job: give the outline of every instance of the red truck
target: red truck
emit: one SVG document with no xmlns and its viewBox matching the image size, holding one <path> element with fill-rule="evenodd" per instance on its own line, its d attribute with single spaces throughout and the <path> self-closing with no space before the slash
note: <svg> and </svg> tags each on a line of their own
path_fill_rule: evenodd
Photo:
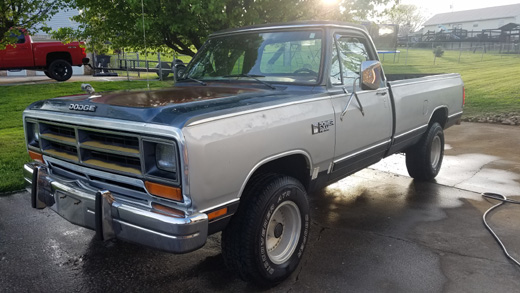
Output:
<svg viewBox="0 0 520 293">
<path fill-rule="evenodd" d="M 0 51 L 0 70 L 22 70 L 24 69 L 44 71 L 45 75 L 58 81 L 67 81 L 72 75 L 72 66 L 80 66 L 89 62 L 82 42 L 75 42 L 64 44 L 60 42 L 33 42 L 31 37 L 21 30 L 16 45 L 8 45 L 6 49 Z"/>
</svg>

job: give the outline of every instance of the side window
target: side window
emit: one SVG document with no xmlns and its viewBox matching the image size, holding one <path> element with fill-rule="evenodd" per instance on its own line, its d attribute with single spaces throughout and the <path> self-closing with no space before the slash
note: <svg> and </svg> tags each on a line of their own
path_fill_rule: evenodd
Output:
<svg viewBox="0 0 520 293">
<path fill-rule="evenodd" d="M 330 78 L 333 85 L 337 85 L 342 84 L 348 87 L 352 86 L 355 80 L 359 78 L 361 63 L 370 59 L 365 41 L 364 39 L 356 37 L 350 37 L 338 35 L 335 35 L 335 43 L 333 47 L 331 74 Z M 359 80 L 356 85 L 359 86 Z"/>
<path fill-rule="evenodd" d="M 17 44 L 21 44 L 25 43 L 25 36 L 22 32 L 22 34 L 18 36 Z"/>
</svg>

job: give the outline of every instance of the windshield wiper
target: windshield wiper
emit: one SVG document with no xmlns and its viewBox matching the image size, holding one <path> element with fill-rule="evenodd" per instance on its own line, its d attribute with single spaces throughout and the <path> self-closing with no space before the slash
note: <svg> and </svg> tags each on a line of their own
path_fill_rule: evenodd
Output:
<svg viewBox="0 0 520 293">
<path fill-rule="evenodd" d="M 247 74 L 241 73 L 243 74 L 238 74 L 228 75 L 222 76 L 225 77 L 246 77 L 251 78 L 264 85 L 272 89 L 276 89 L 275 87 L 268 83 L 257 78 L 258 77 L 266 77 L 263 75 L 257 75 Z"/>
<path fill-rule="evenodd" d="M 200 80 L 193 78 L 189 77 L 185 77 L 180 80 L 189 80 L 194 81 L 204 86 L 208 86 L 206 85 L 208 84 Z"/>
</svg>

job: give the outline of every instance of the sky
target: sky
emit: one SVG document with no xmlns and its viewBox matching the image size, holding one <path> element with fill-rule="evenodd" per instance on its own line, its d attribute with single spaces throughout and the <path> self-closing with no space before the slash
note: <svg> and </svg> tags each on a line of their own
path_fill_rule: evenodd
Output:
<svg viewBox="0 0 520 293">
<path fill-rule="evenodd" d="M 495 6 L 499 6 L 513 4 L 519 4 L 520 0 L 494 0 L 492 1 L 486 0 L 422 0 L 401 0 L 400 3 L 403 4 L 412 4 L 422 8 L 423 15 L 429 18 L 435 14 L 442 13 L 483 8 Z"/>
</svg>

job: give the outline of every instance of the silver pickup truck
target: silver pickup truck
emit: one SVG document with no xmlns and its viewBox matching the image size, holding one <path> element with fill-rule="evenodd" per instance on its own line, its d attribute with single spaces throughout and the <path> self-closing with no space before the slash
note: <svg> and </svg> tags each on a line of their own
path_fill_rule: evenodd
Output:
<svg viewBox="0 0 520 293">
<path fill-rule="evenodd" d="M 244 279 L 273 286 L 288 277 L 299 264 L 309 235 L 310 215 L 307 194 L 375 163 L 385 157 L 400 152 L 406 153 L 406 163 L 410 176 L 418 180 L 431 180 L 439 173 L 444 153 L 443 130 L 457 123 L 462 115 L 464 100 L 463 82 L 458 74 L 445 74 L 419 77 L 401 76 L 402 81 L 383 73 L 375 47 L 364 29 L 355 25 L 329 22 L 313 22 L 247 27 L 213 33 L 186 68 L 176 67 L 177 84 L 166 90 L 77 95 L 36 102 L 26 109 L 23 116 L 28 152 L 34 161 L 24 166 L 25 181 L 34 208 L 49 207 L 70 222 L 95 230 L 101 240 L 116 238 L 175 253 L 186 253 L 202 247 L 210 234 L 222 231 L 222 251 L 226 263 Z"/>
</svg>

